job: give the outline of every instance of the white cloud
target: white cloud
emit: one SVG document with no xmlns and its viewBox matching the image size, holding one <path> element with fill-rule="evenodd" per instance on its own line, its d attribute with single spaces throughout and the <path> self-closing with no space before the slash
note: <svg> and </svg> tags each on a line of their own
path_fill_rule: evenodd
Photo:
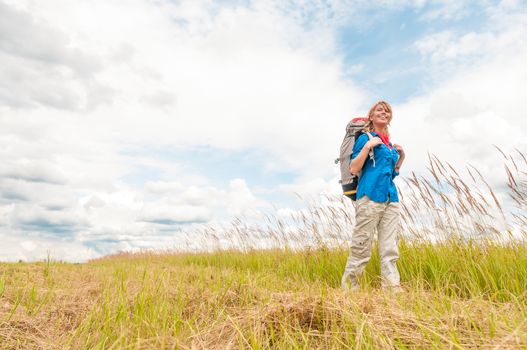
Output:
<svg viewBox="0 0 527 350">
<path fill-rule="evenodd" d="M 197 222 L 206 222 L 212 219 L 209 209 L 205 207 L 188 205 L 176 206 L 161 201 L 154 204 L 147 204 L 143 207 L 138 219 L 138 220 L 148 222 L 169 225 L 190 223 Z"/>
<path fill-rule="evenodd" d="M 514 13 L 493 19 L 479 34 L 471 33 L 472 40 L 477 46 L 463 45 L 466 35 L 458 35 L 450 34 L 442 39 L 438 45 L 431 45 L 425 50 L 431 59 L 450 60 L 448 68 L 441 64 L 432 66 L 437 76 L 443 75 L 438 86 L 433 88 L 425 95 L 414 99 L 396 108 L 393 130 L 399 137 L 408 150 L 407 169 L 422 169 L 422 162 L 426 157 L 426 152 L 433 152 L 443 159 L 462 167 L 469 163 L 478 166 L 495 186 L 502 186 L 504 179 L 503 162 L 499 153 L 492 145 L 497 145 L 509 153 L 515 148 L 526 150 L 527 144 L 527 122 L 519 109 L 522 101 L 527 100 L 527 92 L 523 87 L 527 77 L 527 52 L 525 42 L 527 35 L 527 25 L 517 26 L 516 18 L 520 15 Z M 472 55 L 467 60 L 458 60 L 462 55 Z M 427 41 L 431 38 L 426 38 L 418 42 L 417 47 Z M 466 52 L 459 51 L 461 47 L 467 48 Z"/>
<path fill-rule="evenodd" d="M 55 239 L 49 239 L 32 236 L 28 236 L 23 233 L 10 231 L 0 233 L 0 240 L 2 243 L 0 246 L 0 256 L 3 261 L 27 261 L 44 260 L 50 258 L 56 261 L 58 260 L 72 262 L 83 262 L 100 256 L 100 254 L 90 248 L 85 246 L 78 242 L 66 241 Z"/>
<path fill-rule="evenodd" d="M 43 19 L 60 27 L 68 27 L 75 43 L 92 49 L 96 56 L 107 57 L 96 79 L 118 93 L 112 99 L 112 108 L 102 108 L 89 115 L 86 127 L 91 131 L 97 125 L 106 126 L 97 128 L 101 138 L 144 144 L 197 144 L 207 143 L 216 147 L 231 149 L 250 146 L 255 146 L 273 153 L 279 166 L 285 165 L 303 170 L 307 157 L 319 163 L 310 170 L 323 169 L 324 157 L 332 151 L 337 142 L 329 146 L 327 142 L 345 121 L 346 117 L 362 103 L 364 96 L 355 86 L 340 79 L 341 64 L 334 54 L 332 33 L 306 33 L 300 25 L 272 7 L 265 12 L 243 7 L 218 8 L 216 12 L 210 12 L 211 3 L 192 5 L 186 2 L 176 5 L 151 6 L 139 1 L 125 9 L 103 2 L 87 6 L 61 2 L 57 3 L 32 3 L 32 7 Z M 108 53 L 123 47 L 133 54 L 129 61 L 113 64 L 108 57 Z M 312 142 L 320 143 L 318 154 L 305 155 L 304 148 Z M 180 27 L 171 19 L 170 14 L 186 22 Z M 98 16 L 96 23 L 85 13 L 94 13 L 95 9 Z M 321 48 L 313 39 L 330 46 Z M 43 86 L 38 91 L 55 91 Z M 79 128 L 79 120 L 74 120 L 74 127 Z"/>
<path fill-rule="evenodd" d="M 0 206 L 0 226 L 3 232 L 10 232 L 13 237 L 23 237 L 30 234 L 32 238 L 30 242 L 37 240 L 51 242 L 53 238 L 61 240 L 68 239 L 88 246 L 92 257 L 121 250 L 182 248 L 186 246 L 182 229 L 190 224 L 205 223 L 213 220 L 215 215 L 253 215 L 259 208 L 269 206 L 265 202 L 255 197 L 247 186 L 244 180 L 238 179 L 232 181 L 228 191 L 210 187 L 184 186 L 178 183 L 148 182 L 143 189 L 135 189 L 121 184 L 112 192 L 92 190 L 87 196 L 82 196 L 76 200 L 71 195 L 72 189 L 64 185 L 49 185 L 54 187 L 46 192 L 44 184 L 37 183 L 39 192 L 20 190 L 26 186 L 33 186 L 32 182 L 20 181 L 20 188 L 13 189 L 14 193 L 28 196 L 11 205 L 13 199 Z M 3 256 L 9 260 L 25 259 L 31 256 L 45 256 L 44 248 L 48 249 L 50 244 L 45 244 L 29 251 L 26 246 L 13 245 L 11 253 Z M 66 254 L 57 248 L 54 252 L 54 258 L 61 259 Z"/>
<path fill-rule="evenodd" d="M 176 182 L 149 181 L 145 184 L 146 191 L 156 194 L 170 193 L 174 193 L 183 192 L 185 188 L 183 184 Z"/>
<path fill-rule="evenodd" d="M 35 108 L 39 106 L 48 106 L 61 109 L 77 110 L 82 109 L 91 109 L 102 103 L 108 103 L 111 90 L 97 82 L 95 75 L 102 66 L 101 58 L 96 54 L 92 54 L 73 46 L 66 32 L 55 26 L 44 21 L 36 19 L 27 12 L 14 9 L 0 1 L 0 10 L 3 19 L 0 25 L 0 78 L 3 82 L 0 86 L 0 102 L 15 108 Z"/>
<path fill-rule="evenodd" d="M 279 190 L 296 196 L 299 198 L 308 198 L 313 195 L 317 196 L 323 194 L 338 194 L 341 189 L 338 183 L 340 176 L 334 177 L 328 181 L 321 178 L 299 179 L 294 183 L 290 184 L 284 184 L 279 186 Z"/>
<path fill-rule="evenodd" d="M 451 30 L 444 30 L 424 36 L 413 45 L 419 51 L 425 60 L 430 60 L 435 66 L 445 69 L 444 64 L 456 64 L 456 69 L 469 67 L 476 61 L 491 61 L 500 57 L 509 57 L 524 53 L 527 40 L 525 33 L 527 32 L 527 14 L 519 3 L 503 1 L 495 6 L 489 6 L 485 9 L 489 17 L 488 21 L 479 28 L 477 32 L 472 31 L 467 33 Z"/>
<path fill-rule="evenodd" d="M 255 197 L 243 179 L 235 179 L 230 182 L 229 186 L 230 192 L 224 203 L 227 207 L 228 213 L 232 216 L 245 216 L 258 215 L 256 211 L 259 208 L 264 208 L 269 207 L 269 204 L 262 200 Z"/>
<path fill-rule="evenodd" d="M 428 10 L 421 16 L 424 20 L 431 21 L 439 19 L 447 19 L 445 20 L 460 19 L 466 17 L 470 15 L 470 7 L 472 3 L 478 3 L 475 1 L 466 1 L 444 0 L 434 0 L 427 2 L 432 5 L 432 8 Z"/>
</svg>

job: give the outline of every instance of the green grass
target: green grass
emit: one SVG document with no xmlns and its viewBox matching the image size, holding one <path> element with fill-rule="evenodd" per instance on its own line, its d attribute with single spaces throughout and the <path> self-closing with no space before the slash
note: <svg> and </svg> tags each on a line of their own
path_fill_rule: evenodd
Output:
<svg viewBox="0 0 527 350">
<path fill-rule="evenodd" d="M 240 252 L 228 251 L 204 254 L 151 254 L 121 255 L 76 265 L 49 261 L 33 264 L 0 264 L 1 348 L 6 349 L 102 349 L 269 348 L 330 348 L 341 349 L 480 348 L 484 346 L 515 349 L 527 347 L 527 245 L 518 243 L 514 245 L 480 244 L 449 241 L 440 244 L 418 243 L 408 244 L 403 241 L 400 246 L 401 254 L 399 265 L 404 291 L 399 294 L 384 292 L 379 288 L 378 256 L 375 252 L 363 278 L 361 292 L 350 293 L 340 290 L 339 282 L 348 252 L 344 249 L 278 250 Z"/>
</svg>

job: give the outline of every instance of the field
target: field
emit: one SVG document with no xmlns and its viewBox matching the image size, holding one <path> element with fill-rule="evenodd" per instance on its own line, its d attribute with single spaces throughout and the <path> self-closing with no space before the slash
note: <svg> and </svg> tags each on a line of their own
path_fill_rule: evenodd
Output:
<svg viewBox="0 0 527 350">
<path fill-rule="evenodd" d="M 403 215 L 403 237 L 400 242 L 399 268 L 404 291 L 397 293 L 380 290 L 378 255 L 374 252 L 358 292 L 345 292 L 339 288 L 353 222 L 352 210 L 344 200 L 333 199 L 287 218 L 267 217 L 265 227 L 255 228 L 242 220 L 235 221 L 230 229 L 220 232 L 205 229 L 202 238 L 211 251 L 207 253 L 145 252 L 119 254 L 80 264 L 63 263 L 51 259 L 35 263 L 0 263 L 0 349 L 243 349 L 247 348 L 390 349 L 438 348 L 443 349 L 527 349 L 527 246 L 526 221 L 527 185 L 525 173 L 512 157 L 506 157 L 507 185 L 510 193 L 507 207 L 476 169 L 467 167 L 470 182 L 464 180 L 452 166 L 430 157 L 430 179 L 415 176 L 405 179 Z"/>
</svg>

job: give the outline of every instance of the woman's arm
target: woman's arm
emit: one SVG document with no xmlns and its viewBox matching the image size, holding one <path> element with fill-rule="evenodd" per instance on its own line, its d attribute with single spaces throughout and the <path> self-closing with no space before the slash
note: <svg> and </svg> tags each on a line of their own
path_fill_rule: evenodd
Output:
<svg viewBox="0 0 527 350">
<path fill-rule="evenodd" d="M 352 160 L 350 164 L 350 172 L 355 175 L 359 173 L 364 165 L 365 162 L 369 152 L 372 148 L 382 143 L 382 140 L 378 137 L 374 137 L 366 143 L 363 147 L 358 155 L 353 159 Z"/>
<path fill-rule="evenodd" d="M 403 149 L 400 145 L 396 144 L 393 144 L 394 148 L 398 151 L 400 157 L 399 158 L 395 166 L 395 171 L 398 173 L 403 162 L 405 158 L 405 153 Z"/>
</svg>

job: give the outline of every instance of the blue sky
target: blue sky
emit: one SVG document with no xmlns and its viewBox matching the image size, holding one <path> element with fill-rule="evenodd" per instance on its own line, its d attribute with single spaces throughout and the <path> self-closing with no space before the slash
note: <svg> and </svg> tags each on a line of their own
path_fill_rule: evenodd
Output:
<svg viewBox="0 0 527 350">
<path fill-rule="evenodd" d="M 338 169 L 334 165 L 346 123 L 352 117 L 363 115 L 379 99 L 389 100 L 395 109 L 391 137 L 408 151 L 402 174 L 424 173 L 428 151 L 461 166 L 469 162 L 479 167 L 497 188 L 503 188 L 503 174 L 493 171 L 500 160 L 492 142 L 507 150 L 526 148 L 526 119 L 518 115 L 516 104 L 527 99 L 524 83 L 527 76 L 527 4 L 523 1 L 459 1 L 437 0 L 393 1 L 332 1 L 268 0 L 223 2 L 213 1 L 131 0 L 125 7 L 121 1 L 52 1 L 0 0 L 0 87 L 0 155 L 3 164 L 0 179 L 0 260 L 36 260 L 51 254 L 59 259 L 80 261 L 121 250 L 184 248 L 181 231 L 199 229 L 204 224 L 225 226 L 236 216 L 257 223 L 264 214 L 300 211 L 309 199 L 339 194 Z"/>
<path fill-rule="evenodd" d="M 210 177 L 215 185 L 221 187 L 226 187 L 233 178 L 248 178 L 253 186 L 275 186 L 293 181 L 297 174 L 286 169 L 282 170 L 267 171 L 262 165 L 264 159 L 272 157 L 258 149 L 226 150 L 214 148 L 209 145 L 200 146 L 173 148 L 166 147 L 141 149 L 134 152 L 124 152 L 124 154 L 131 156 L 141 155 L 149 158 L 162 160 L 170 162 L 175 161 L 179 162 L 183 168 L 190 169 Z M 140 167 L 121 179 L 128 184 L 141 187 L 148 181 L 165 180 L 161 171 L 155 168 Z"/>
<path fill-rule="evenodd" d="M 427 18 L 426 14 L 440 9 L 441 3 L 427 3 L 420 8 L 396 7 L 369 10 L 371 17 L 365 27 L 356 24 L 344 25 L 338 29 L 337 38 L 346 66 L 360 67 L 359 71 L 350 75 L 355 79 L 373 96 L 380 96 L 393 103 L 404 103 L 413 97 L 425 94 L 432 85 L 436 85 L 441 77 L 434 76 L 433 68 L 424 60 L 413 45 L 417 40 L 427 35 L 447 30 L 462 34 L 476 32 L 487 23 L 488 15 L 485 10 L 488 5 L 483 2 L 473 2 L 464 6 L 465 15 L 433 18 Z"/>
</svg>

